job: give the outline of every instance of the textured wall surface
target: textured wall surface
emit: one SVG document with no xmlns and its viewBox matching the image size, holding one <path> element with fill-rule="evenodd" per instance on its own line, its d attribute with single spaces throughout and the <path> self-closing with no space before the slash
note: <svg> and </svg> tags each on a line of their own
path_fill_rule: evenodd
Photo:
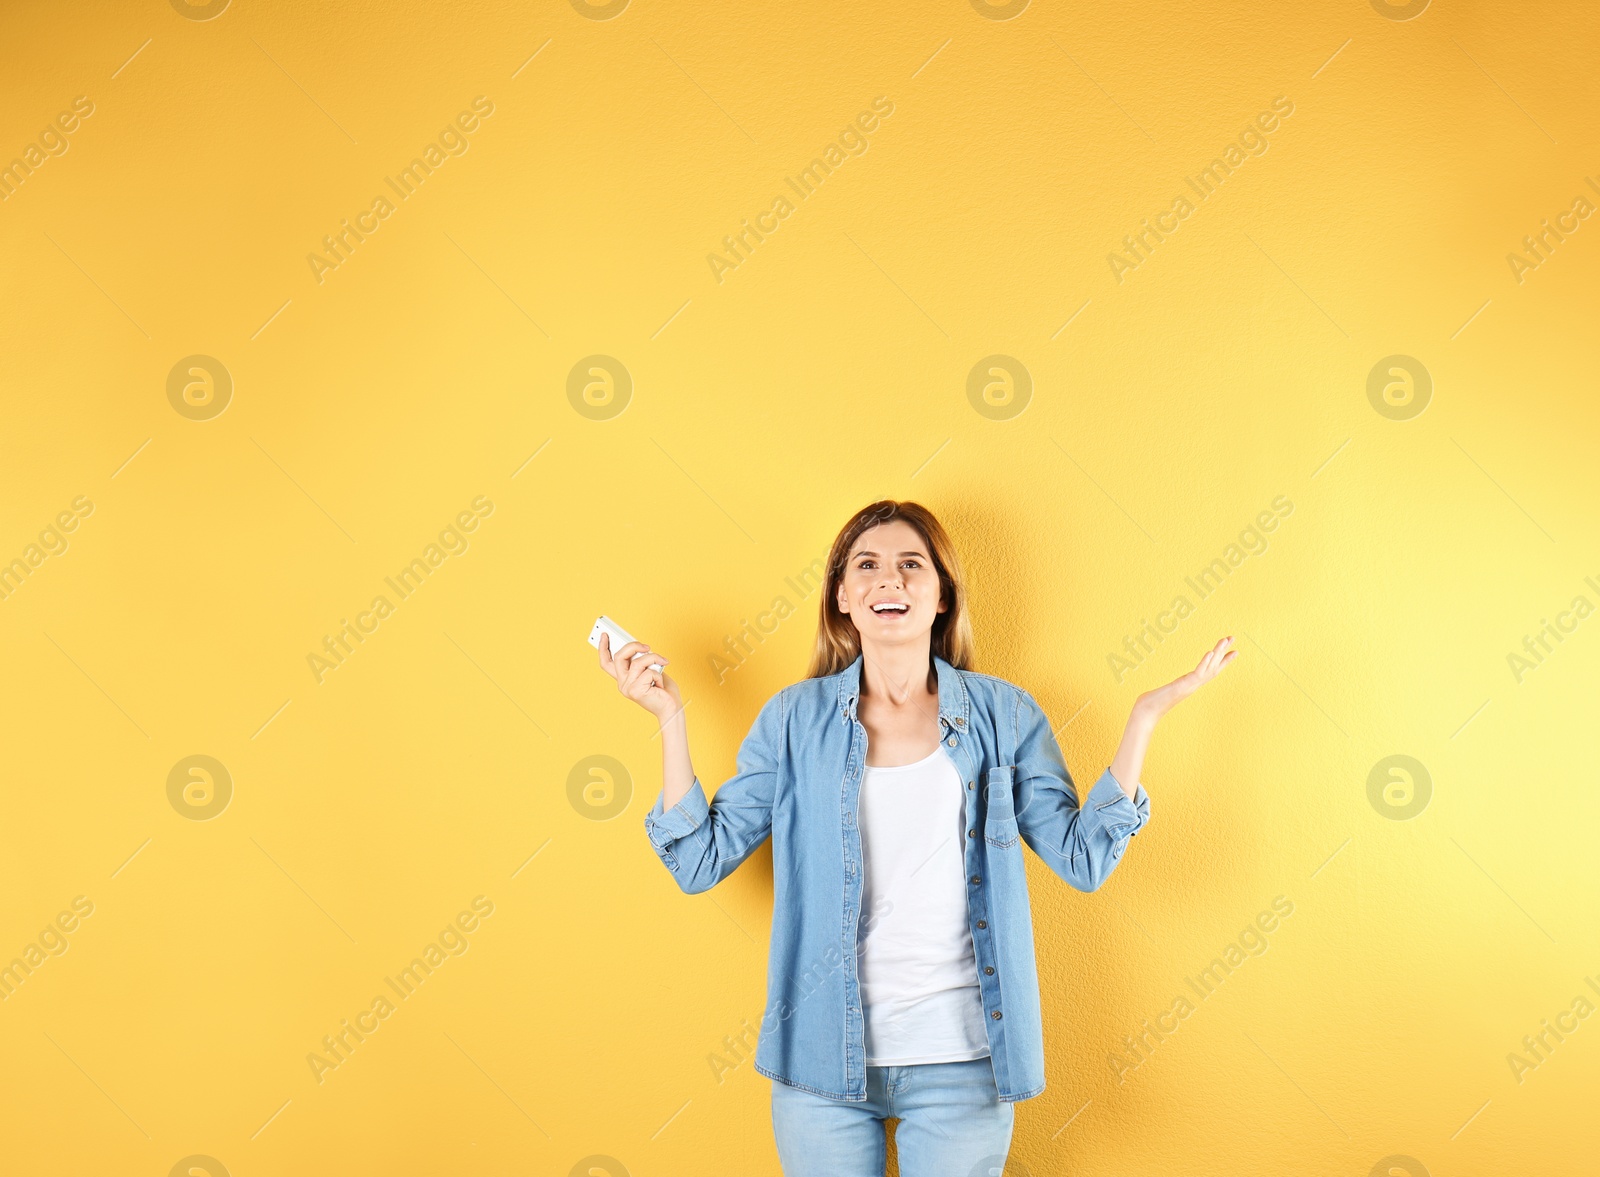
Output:
<svg viewBox="0 0 1600 1177">
<path fill-rule="evenodd" d="M 818 602 L 807 575 L 848 513 L 879 496 L 922 500 L 946 520 L 968 565 L 981 669 L 1027 686 L 1051 714 L 1080 785 L 1109 762 L 1130 703 L 1233 633 L 1239 659 L 1158 729 L 1144 775 L 1153 819 L 1100 892 L 1076 893 L 1028 856 L 1046 1021 L 1048 1091 L 1017 1108 L 1013 1174 L 1572 1174 L 1596 1154 L 1600 1042 L 1593 729 L 1600 655 L 1596 376 L 1599 16 L 1589 3 L 832 3 L 724 5 L 129 0 L 64 6 L 17 0 L 0 9 L 0 656 L 5 668 L 0 867 L 0 1170 L 134 1174 L 776 1174 L 767 1082 L 752 1069 L 773 897 L 768 849 L 708 895 L 680 894 L 640 826 L 661 782 L 654 722 L 618 696 L 583 637 L 602 611 L 672 657 L 707 790 L 726 777 L 760 703 L 803 674 Z"/>
</svg>

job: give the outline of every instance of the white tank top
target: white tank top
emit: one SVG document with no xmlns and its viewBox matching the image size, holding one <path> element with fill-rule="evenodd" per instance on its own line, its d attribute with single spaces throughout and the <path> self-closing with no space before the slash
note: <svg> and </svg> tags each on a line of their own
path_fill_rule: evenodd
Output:
<svg viewBox="0 0 1600 1177">
<path fill-rule="evenodd" d="M 969 919 L 965 863 L 964 790 L 958 769 L 941 746 L 923 760 L 904 766 L 866 766 L 857 809 L 864 859 L 862 918 L 858 928 L 858 968 L 863 1004 L 866 1065 L 882 1066 L 970 1060 L 990 1056 Z"/>
</svg>

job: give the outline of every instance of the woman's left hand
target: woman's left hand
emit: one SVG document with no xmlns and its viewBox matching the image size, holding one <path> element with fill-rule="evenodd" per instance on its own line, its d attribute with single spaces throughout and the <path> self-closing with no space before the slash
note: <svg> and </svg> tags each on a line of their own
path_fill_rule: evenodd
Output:
<svg viewBox="0 0 1600 1177">
<path fill-rule="evenodd" d="M 1236 657 L 1238 651 L 1231 648 L 1233 638 L 1229 636 L 1222 639 L 1204 655 L 1194 670 L 1167 684 L 1139 696 L 1134 705 L 1135 714 L 1142 714 L 1153 722 L 1161 717 L 1174 706 L 1214 678 Z"/>
</svg>

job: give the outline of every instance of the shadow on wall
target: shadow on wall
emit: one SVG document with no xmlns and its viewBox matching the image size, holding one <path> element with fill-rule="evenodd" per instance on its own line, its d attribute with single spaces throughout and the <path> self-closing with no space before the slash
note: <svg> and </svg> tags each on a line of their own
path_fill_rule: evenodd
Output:
<svg viewBox="0 0 1600 1177">
<path fill-rule="evenodd" d="M 1077 604 L 1096 595 L 1079 587 L 1098 574 L 1088 562 L 1075 560 L 1072 553 L 1046 552 L 1046 565 L 1033 555 L 1041 540 L 1038 531 L 1011 513 L 996 510 L 986 498 L 974 497 L 941 507 L 940 516 L 955 539 L 966 568 L 979 671 L 1005 679 L 1032 693 L 1049 718 L 1076 786 L 1086 792 L 1112 760 L 1136 696 L 1189 669 L 1223 632 L 1193 631 L 1191 649 L 1150 680 L 1116 690 L 1089 671 L 1071 669 L 1099 665 L 1083 653 L 1098 650 L 1096 629 Z M 1214 719 L 1238 711 L 1239 701 L 1213 695 L 1168 716 L 1152 742 L 1144 778 L 1153 781 L 1151 822 L 1137 843 L 1146 858 L 1159 857 L 1164 865 L 1156 875 L 1138 870 L 1143 879 L 1183 878 L 1185 900 L 1200 910 L 1214 896 L 1205 881 L 1223 882 L 1228 872 L 1216 870 L 1206 848 L 1223 846 L 1254 819 L 1257 809 L 1228 782 L 1266 777 L 1248 774 L 1255 765 L 1250 743 L 1233 739 Z M 1028 636 L 1040 624 L 1066 644 L 1069 656 L 1054 660 Z M 1082 708 L 1070 728 L 1061 729 Z M 1048 892 L 1036 891 L 1035 904 Z"/>
<path fill-rule="evenodd" d="M 1174 712 L 1153 741 L 1144 779 L 1152 782 L 1152 822 L 1138 837 L 1135 850 L 1096 894 L 1076 893 L 1030 852 L 1026 854 L 1042 998 L 1050 1085 L 1032 1114 L 1062 1124 L 1078 1110 L 1073 1093 L 1116 1086 L 1106 1067 L 1107 1054 L 1149 1012 L 1127 997 L 1175 980 L 1182 947 L 1158 942 L 1170 919 L 1139 915 L 1164 908 L 1203 911 L 1226 906 L 1227 897 L 1275 883 L 1249 879 L 1250 864 L 1218 862 L 1212 853 L 1262 816 L 1246 797 L 1227 787 L 1227 781 L 1271 779 L 1250 766 L 1256 756 L 1205 715 Z M 1089 701 L 1079 720 L 1057 737 L 1081 797 L 1111 760 L 1137 693 L 1159 684 L 1157 679 L 1116 691 L 1071 669 L 1098 664 L 1078 656 L 1053 661 L 1028 638 L 1031 625 L 1042 622 L 1072 648 L 1095 639 L 1075 602 L 1096 595 L 1079 589 L 1093 567 L 1055 551 L 1045 553 L 1051 571 L 1041 571 L 1038 530 L 980 496 L 941 504 L 939 515 L 952 533 L 966 568 L 977 653 L 975 669 L 1010 681 L 1031 692 L 1057 728 Z M 1157 1111 L 1166 1095 L 1158 1074 L 1121 1095 Z M 1195 635 L 1195 660 L 1218 634 Z M 1207 700 L 1213 717 L 1223 714 L 1221 699 Z M 1115 942 L 1133 951 L 1110 952 L 1099 946 Z M 1174 878 L 1185 881 L 1180 895 L 1168 886 Z M 1170 667 L 1173 678 L 1188 666 Z"/>
<path fill-rule="evenodd" d="M 1024 684 L 1016 676 L 1022 671 L 1027 621 L 1046 607 L 1047 586 L 1038 582 L 1036 567 L 1024 555 L 1037 544 L 1038 536 L 1009 514 L 999 510 L 983 496 L 974 494 L 942 504 L 936 511 L 953 540 L 964 567 L 968 588 L 968 607 L 976 649 L 974 670 Z"/>
</svg>

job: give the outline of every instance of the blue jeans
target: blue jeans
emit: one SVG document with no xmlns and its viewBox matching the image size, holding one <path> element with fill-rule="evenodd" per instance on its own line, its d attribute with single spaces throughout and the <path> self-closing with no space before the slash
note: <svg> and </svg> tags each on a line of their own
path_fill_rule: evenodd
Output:
<svg viewBox="0 0 1600 1177">
<path fill-rule="evenodd" d="M 775 1138 L 784 1177 L 883 1177 L 886 1161 L 885 1119 L 899 1118 L 895 1139 L 902 1177 L 995 1177 L 1002 1172 L 1013 1129 L 1014 1103 L 999 1101 L 990 1058 L 969 1061 L 866 1068 L 866 1102 L 833 1100 L 773 1080 L 772 1107 Z"/>
</svg>

